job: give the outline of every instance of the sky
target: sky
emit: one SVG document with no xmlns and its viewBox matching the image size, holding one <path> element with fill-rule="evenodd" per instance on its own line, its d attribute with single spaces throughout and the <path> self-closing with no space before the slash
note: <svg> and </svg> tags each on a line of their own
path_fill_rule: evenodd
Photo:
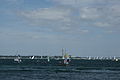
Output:
<svg viewBox="0 0 120 80">
<path fill-rule="evenodd" d="M 62 48 L 66 49 L 66 52 L 73 56 L 120 56 L 120 0 L 0 0 L 0 55 L 18 55 L 16 54 L 25 55 L 49 55 L 47 56 L 56 55 L 61 55 Z"/>
</svg>

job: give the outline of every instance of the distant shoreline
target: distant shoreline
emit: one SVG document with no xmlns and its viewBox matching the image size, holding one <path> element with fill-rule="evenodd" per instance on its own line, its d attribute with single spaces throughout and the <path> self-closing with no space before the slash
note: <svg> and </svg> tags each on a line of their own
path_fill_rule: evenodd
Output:
<svg viewBox="0 0 120 80">
<path fill-rule="evenodd" d="M 17 57 L 17 55 L 13 56 L 9 55 L 11 56 L 7 55 L 9 56 L 5 56 L 1 55 L 0 58 L 1 59 L 14 59 L 19 57 L 21 59 L 48 59 L 48 57 L 51 59 L 62 59 L 64 57 L 62 56 L 22 56 L 18 55 Z M 115 61 L 120 60 L 120 57 L 114 57 L 116 56 L 110 57 L 83 57 L 75 56 L 77 57 L 70 56 L 70 59 L 79 59 L 92 60 L 117 60 Z"/>
</svg>

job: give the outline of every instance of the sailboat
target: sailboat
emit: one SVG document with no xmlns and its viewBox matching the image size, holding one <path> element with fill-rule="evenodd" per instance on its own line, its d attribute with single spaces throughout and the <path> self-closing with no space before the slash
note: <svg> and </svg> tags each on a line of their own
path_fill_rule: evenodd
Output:
<svg viewBox="0 0 120 80">
<path fill-rule="evenodd" d="M 20 55 L 18 55 L 17 58 L 14 59 L 14 61 L 20 63 L 22 61 Z"/>
<path fill-rule="evenodd" d="M 68 53 L 67 54 L 65 49 L 65 54 L 63 49 L 62 48 L 62 56 L 63 62 L 60 64 L 63 66 L 69 65 L 70 61 L 70 57 Z"/>
</svg>

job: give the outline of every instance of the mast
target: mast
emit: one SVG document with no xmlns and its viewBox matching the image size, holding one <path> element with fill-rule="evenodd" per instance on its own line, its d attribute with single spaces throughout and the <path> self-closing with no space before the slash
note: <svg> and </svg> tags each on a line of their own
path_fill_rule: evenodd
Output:
<svg viewBox="0 0 120 80">
<path fill-rule="evenodd" d="M 62 59 L 64 59 L 64 49 L 62 47 Z"/>
</svg>

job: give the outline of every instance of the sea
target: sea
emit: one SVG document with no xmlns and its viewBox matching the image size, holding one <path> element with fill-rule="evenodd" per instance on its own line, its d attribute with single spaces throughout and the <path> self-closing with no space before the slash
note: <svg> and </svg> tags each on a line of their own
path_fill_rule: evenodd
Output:
<svg viewBox="0 0 120 80">
<path fill-rule="evenodd" d="M 110 66 L 104 67 L 100 66 L 100 67 L 98 66 L 96 67 L 92 66 L 93 67 L 86 66 L 88 67 L 72 66 L 67 65 L 65 66 L 59 66 L 45 65 L 41 66 L 43 65 L 34 65 L 36 64 L 30 65 L 4 65 L 0 64 L 0 80 L 120 80 L 120 67 L 108 67 Z M 88 65 L 87 63 L 86 65 Z"/>
</svg>

